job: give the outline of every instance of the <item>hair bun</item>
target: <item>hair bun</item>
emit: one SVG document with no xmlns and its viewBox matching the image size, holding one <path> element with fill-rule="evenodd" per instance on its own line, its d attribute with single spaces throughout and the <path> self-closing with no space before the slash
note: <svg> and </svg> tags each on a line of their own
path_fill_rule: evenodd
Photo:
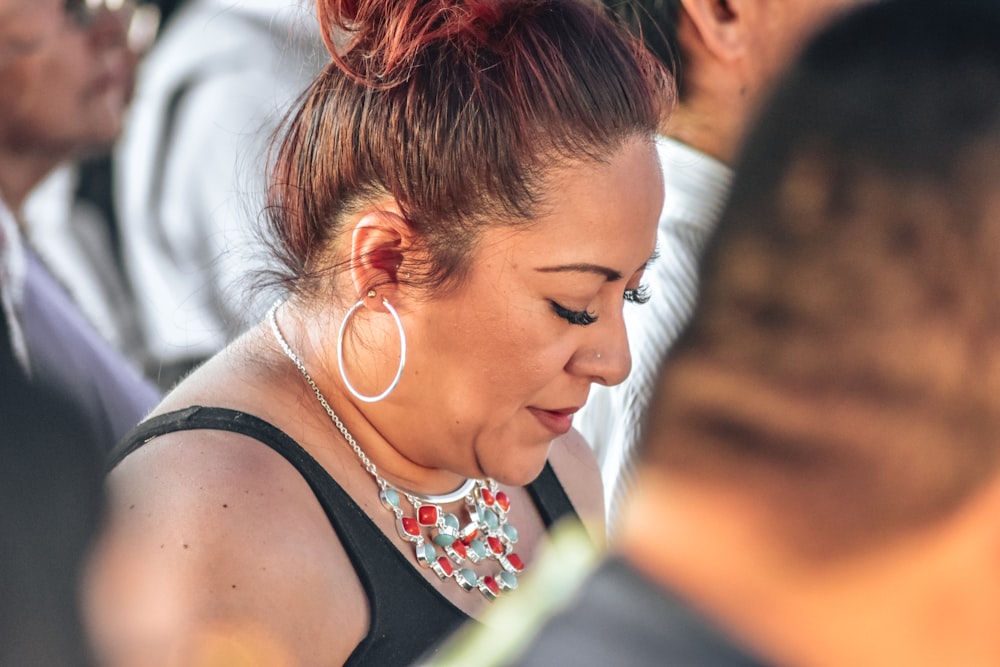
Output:
<svg viewBox="0 0 1000 667">
<path fill-rule="evenodd" d="M 421 50 L 432 44 L 448 40 L 454 48 L 473 50 L 491 42 L 499 24 L 511 22 L 511 11 L 520 12 L 536 5 L 530 0 L 317 0 L 317 12 L 323 39 L 335 62 L 355 79 L 372 85 L 388 86 L 405 79 L 408 68 Z"/>
</svg>

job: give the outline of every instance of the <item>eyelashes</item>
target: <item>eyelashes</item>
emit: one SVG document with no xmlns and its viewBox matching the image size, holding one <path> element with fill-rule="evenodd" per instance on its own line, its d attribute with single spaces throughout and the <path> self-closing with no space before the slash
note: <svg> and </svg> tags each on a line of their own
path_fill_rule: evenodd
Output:
<svg viewBox="0 0 1000 667">
<path fill-rule="evenodd" d="M 585 310 L 579 311 L 567 308 L 554 301 L 549 300 L 555 314 L 573 325 L 586 326 L 595 323 L 599 317 Z M 639 304 L 645 304 L 650 300 L 651 294 L 650 288 L 646 285 L 642 285 L 635 289 L 626 289 L 624 293 L 624 300 L 630 303 Z"/>
<path fill-rule="evenodd" d="M 625 289 L 624 296 L 625 301 L 636 304 L 645 304 L 651 299 L 651 291 L 648 285 L 644 284 L 635 289 Z"/>
<path fill-rule="evenodd" d="M 550 303 L 556 315 L 566 320 L 571 324 L 585 326 L 592 324 L 598 320 L 597 315 L 592 315 L 586 311 L 577 311 L 565 308 L 556 302 L 550 300 Z"/>
</svg>

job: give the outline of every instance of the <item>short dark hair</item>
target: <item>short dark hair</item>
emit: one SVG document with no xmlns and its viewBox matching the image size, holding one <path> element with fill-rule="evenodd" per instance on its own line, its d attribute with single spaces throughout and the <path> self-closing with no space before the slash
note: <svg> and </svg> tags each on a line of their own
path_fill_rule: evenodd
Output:
<svg viewBox="0 0 1000 667">
<path fill-rule="evenodd" d="M 644 45 L 676 78 L 679 95 L 684 95 L 683 68 L 683 55 L 678 41 L 677 28 L 682 9 L 680 0 L 603 0 L 605 7 L 625 25 L 627 29 L 642 40 Z"/>
<path fill-rule="evenodd" d="M 291 118 L 277 157 L 271 192 L 272 225 L 293 285 L 301 292 L 323 284 L 317 278 L 325 249 L 340 232 L 344 217 L 358 205 L 391 195 L 428 248 L 431 260 L 412 280 L 433 289 L 462 274 L 471 247 L 485 225 L 526 223 L 538 215 L 547 173 L 554 165 L 606 160 L 636 136 L 654 137 L 664 108 L 671 102 L 670 79 L 632 36 L 604 16 L 600 9 L 575 0 L 362 0 L 317 0 L 320 27 L 334 59 L 307 92 L 301 106 Z"/>
<path fill-rule="evenodd" d="M 703 262 L 700 300 L 692 320 L 665 365 L 644 441 L 646 461 L 677 474 L 691 474 L 742 487 L 772 505 L 774 515 L 796 529 L 802 544 L 823 550 L 847 548 L 946 515 L 997 472 L 1000 458 L 1000 134 L 1000 8 L 986 0 L 886 0 L 850 12 L 817 36 L 778 86 L 743 148 L 726 211 Z"/>
</svg>

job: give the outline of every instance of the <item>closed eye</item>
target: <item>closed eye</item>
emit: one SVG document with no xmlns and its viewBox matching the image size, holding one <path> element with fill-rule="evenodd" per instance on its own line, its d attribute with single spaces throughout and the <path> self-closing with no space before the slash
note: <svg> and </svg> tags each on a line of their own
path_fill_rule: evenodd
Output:
<svg viewBox="0 0 1000 667">
<path fill-rule="evenodd" d="M 626 289 L 624 293 L 624 299 L 628 302 L 638 304 L 643 304 L 648 303 L 651 297 L 651 291 L 648 285 L 643 284 L 634 289 Z"/>
<path fill-rule="evenodd" d="M 550 301 L 553 311 L 560 317 L 575 325 L 586 326 L 595 323 L 598 317 L 586 311 L 577 311 L 566 308 L 554 301 Z"/>
</svg>

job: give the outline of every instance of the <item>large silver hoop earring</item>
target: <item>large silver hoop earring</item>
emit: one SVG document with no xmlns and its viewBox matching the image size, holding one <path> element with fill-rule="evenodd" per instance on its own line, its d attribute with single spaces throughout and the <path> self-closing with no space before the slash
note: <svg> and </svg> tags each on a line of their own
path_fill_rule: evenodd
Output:
<svg viewBox="0 0 1000 667">
<path fill-rule="evenodd" d="M 356 311 L 364 305 L 364 300 L 360 300 L 346 313 L 339 328 L 337 348 L 337 356 L 340 375 L 347 389 L 354 397 L 363 402 L 372 403 L 380 401 L 386 397 L 395 389 L 399 382 L 404 368 L 406 356 L 406 338 L 401 320 L 397 312 L 385 298 L 382 302 L 395 321 L 400 336 L 400 359 L 396 375 L 388 387 L 380 394 L 373 396 L 361 394 L 348 380 L 345 370 L 343 344 L 347 323 Z"/>
</svg>

